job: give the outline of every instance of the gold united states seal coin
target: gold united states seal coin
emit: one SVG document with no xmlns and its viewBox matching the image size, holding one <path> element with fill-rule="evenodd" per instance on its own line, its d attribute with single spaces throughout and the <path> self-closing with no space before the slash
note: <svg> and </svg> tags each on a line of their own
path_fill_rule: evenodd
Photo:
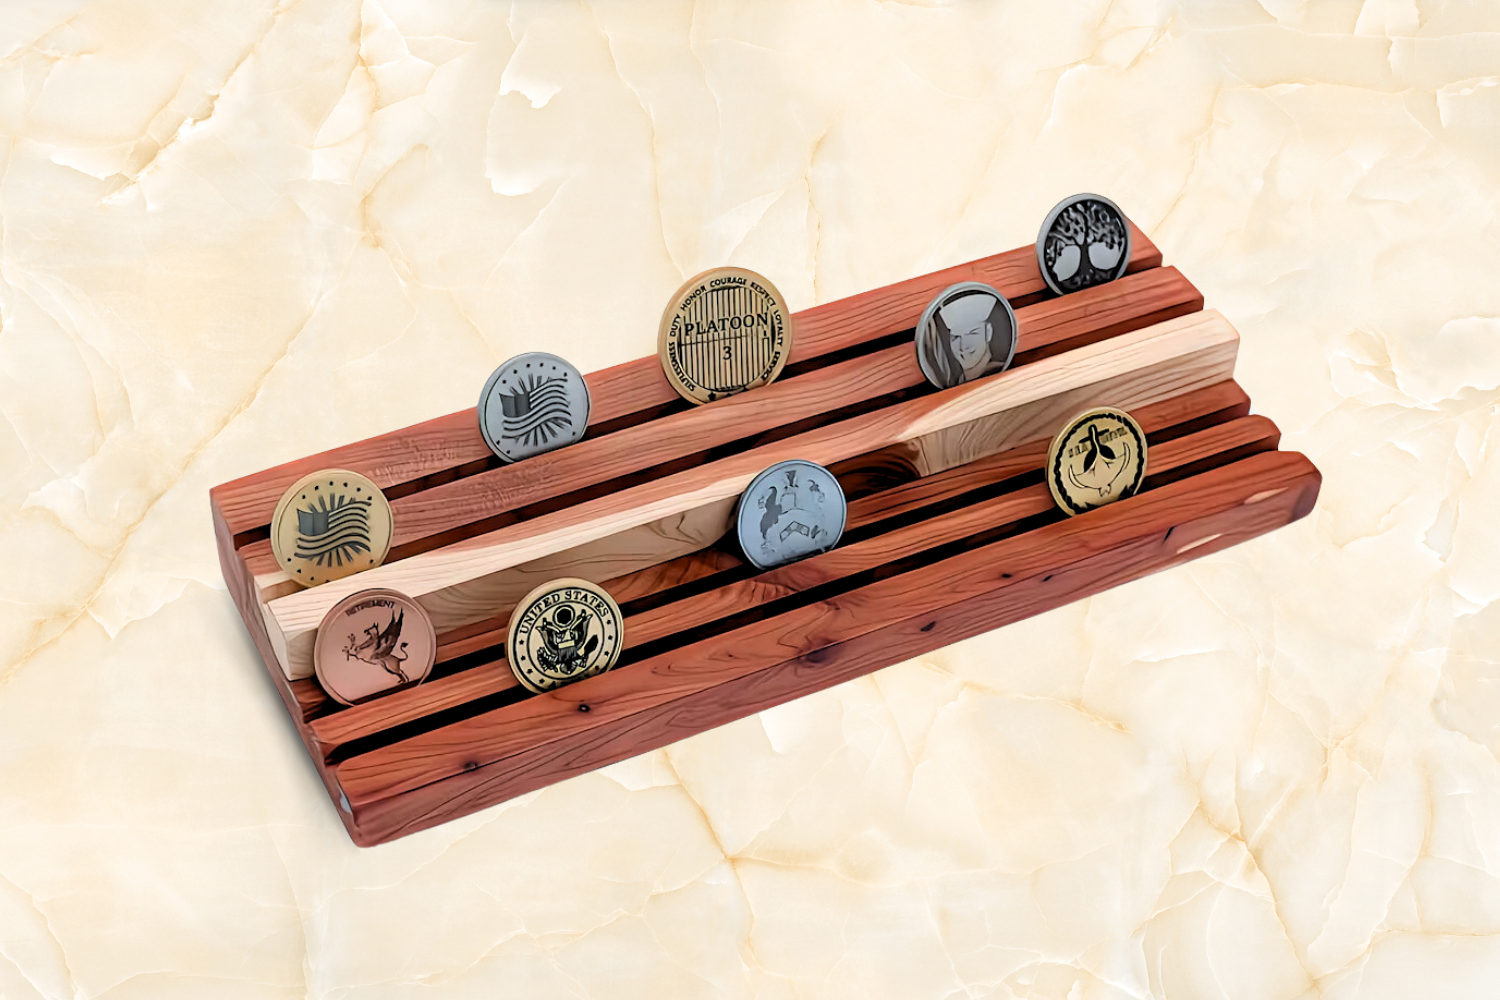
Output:
<svg viewBox="0 0 1500 1000">
<path fill-rule="evenodd" d="M 1112 408 L 1096 408 L 1075 416 L 1052 441 L 1049 451 L 1047 470 L 1048 485 L 1057 504 L 1070 515 L 1080 514 L 1099 506 L 1134 495 L 1138 491 L 1145 476 L 1147 457 L 1146 437 L 1139 424 L 1123 410 Z"/>
<path fill-rule="evenodd" d="M 659 356 L 668 381 L 679 394 L 695 404 L 703 404 L 771 382 L 781 373 L 791 347 L 790 313 L 783 297 L 767 279 L 752 271 L 732 266 L 705 271 L 685 283 L 673 296 L 664 313 L 659 330 Z"/>
<path fill-rule="evenodd" d="M 270 528 L 270 541 L 278 564 L 291 579 L 304 586 L 314 586 L 380 565 L 389 551 L 393 532 L 392 511 L 381 490 L 367 477 L 347 470 L 329 469 L 315 472 L 298 481 L 284 493 L 276 508 Z"/>
<path fill-rule="evenodd" d="M 598 585 L 581 579 L 565 578 L 546 583 L 529 593 L 512 611 L 505 650 L 512 670 L 523 686 L 537 694 L 607 670 L 617 662 L 622 648 L 624 625 L 622 611 L 610 595 Z"/>
</svg>

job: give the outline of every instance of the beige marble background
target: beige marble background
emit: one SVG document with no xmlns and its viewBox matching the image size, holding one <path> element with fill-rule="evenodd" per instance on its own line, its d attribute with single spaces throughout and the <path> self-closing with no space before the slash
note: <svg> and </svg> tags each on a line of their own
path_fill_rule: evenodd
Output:
<svg viewBox="0 0 1500 1000">
<path fill-rule="evenodd" d="M 1144 998 L 1497 998 L 1500 988 L 1500 3 L 1397 0 L 1133 0 L 987 4 L 636 2 L 13 0 L 0 8 L 0 997 L 30 998 Z M 1048 206 L 1081 189 L 1110 194 L 1241 331 L 1240 382 L 1326 477 L 1318 510 L 1277 534 L 379 849 L 348 843 L 224 590 L 209 529 L 207 489 L 234 476 L 471 405 L 491 368 L 514 351 L 547 348 L 590 370 L 651 353 L 660 306 L 685 274 L 724 263 L 762 270 L 798 309 L 1031 241 Z"/>
</svg>

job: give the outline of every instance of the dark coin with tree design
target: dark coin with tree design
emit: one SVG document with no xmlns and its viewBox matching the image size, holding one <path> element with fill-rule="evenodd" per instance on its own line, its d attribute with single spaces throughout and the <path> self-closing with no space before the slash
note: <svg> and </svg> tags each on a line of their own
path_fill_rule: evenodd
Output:
<svg viewBox="0 0 1500 1000">
<path fill-rule="evenodd" d="M 380 565 L 389 551 L 393 529 L 392 511 L 381 490 L 368 478 L 352 471 L 332 469 L 309 474 L 289 488 L 279 501 L 270 526 L 270 541 L 279 566 L 293 580 L 303 586 L 314 586 Z"/>
<path fill-rule="evenodd" d="M 436 641 L 434 626 L 424 609 L 412 599 L 392 589 L 371 589 L 348 595 L 327 612 L 318 629 L 314 650 L 314 669 L 320 684 L 331 697 L 344 704 L 352 704 L 389 691 L 419 683 L 429 674 L 435 661 Z"/>
<path fill-rule="evenodd" d="M 823 466 L 803 460 L 788 460 L 771 465 L 752 480 L 740 498 L 736 517 L 737 535 L 746 559 L 759 569 L 768 569 L 831 549 L 838 543 L 845 525 L 847 512 L 846 498 L 836 477 Z"/>
<path fill-rule="evenodd" d="M 779 291 L 765 277 L 743 268 L 727 267 L 702 272 L 679 288 L 664 311 L 659 330 L 658 354 L 666 377 L 677 393 L 695 404 L 703 404 L 772 382 L 780 374 L 790 351 L 792 338 L 789 309 Z"/>
<path fill-rule="evenodd" d="M 511 358 L 492 373 L 482 391 L 477 410 L 481 433 L 488 447 L 504 461 L 513 462 L 579 441 L 586 431 L 590 410 L 590 394 L 584 378 L 575 367 L 563 359 L 545 352 L 531 352 Z"/>
<path fill-rule="evenodd" d="M 1128 267 L 1131 250 L 1130 228 L 1121 210 L 1109 199 L 1093 194 L 1079 194 L 1066 199 L 1053 208 L 1042 225 L 1036 245 L 1038 264 L 1044 281 L 1054 293 L 1063 294 L 1102 284 L 1120 278 Z"/>
<path fill-rule="evenodd" d="M 1080 514 L 1099 506 L 1134 495 L 1139 489 L 1146 473 L 1147 445 L 1145 434 L 1138 423 L 1123 410 L 1099 407 L 1070 419 L 1053 440 L 1049 449 L 1047 476 L 1049 488 L 1057 504 L 1070 515 Z"/>
<path fill-rule="evenodd" d="M 623 615 L 613 598 L 598 585 L 581 579 L 563 578 L 546 583 L 529 593 L 511 613 L 506 651 L 512 671 L 523 686 L 538 693 L 606 671 L 617 662 L 622 648 L 624 628 Z"/>
</svg>

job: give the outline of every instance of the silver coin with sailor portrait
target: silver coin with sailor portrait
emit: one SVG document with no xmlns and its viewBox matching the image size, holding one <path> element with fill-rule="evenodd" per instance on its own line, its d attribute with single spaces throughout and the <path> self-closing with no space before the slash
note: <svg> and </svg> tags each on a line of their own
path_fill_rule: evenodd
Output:
<svg viewBox="0 0 1500 1000">
<path fill-rule="evenodd" d="M 587 427 L 590 409 L 589 389 L 581 373 L 567 361 L 549 353 L 531 352 L 511 358 L 495 370 L 486 383 L 478 403 L 478 421 L 485 443 L 502 461 L 513 462 L 573 443 L 582 438 Z"/>
<path fill-rule="evenodd" d="M 789 460 L 770 466 L 753 479 L 740 498 L 736 517 L 738 538 L 746 559 L 760 570 L 769 569 L 830 549 L 836 545 L 844 530 L 847 508 L 845 496 L 836 478 L 825 468 L 809 461 Z"/>
<path fill-rule="evenodd" d="M 951 285 L 934 298 L 922 314 L 915 331 L 916 352 L 920 369 L 929 381 L 939 388 L 949 388 L 1008 368 L 1014 357 L 1017 338 L 1016 317 L 1007 299 L 991 285 L 971 281 Z"/>
<path fill-rule="evenodd" d="M 1123 213 L 1115 203 L 1100 195 L 1084 193 L 1067 198 L 1054 207 L 1043 222 L 1036 245 L 1036 254 L 1041 275 L 1049 288 L 1059 295 L 1106 283 L 1123 276 L 1128 267 L 1131 251 L 1130 229 Z"/>
</svg>

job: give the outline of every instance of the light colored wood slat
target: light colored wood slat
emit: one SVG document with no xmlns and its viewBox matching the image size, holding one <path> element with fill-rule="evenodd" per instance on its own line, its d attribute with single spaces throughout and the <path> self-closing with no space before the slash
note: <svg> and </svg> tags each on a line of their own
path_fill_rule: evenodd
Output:
<svg viewBox="0 0 1500 1000">
<path fill-rule="evenodd" d="M 891 560 L 1054 509 L 1048 487 L 1040 484 L 966 507 L 936 519 L 922 522 L 629 617 L 626 622 L 626 650 L 732 615 L 743 613 L 772 600 L 879 566 Z M 310 727 L 326 754 L 341 744 L 469 701 L 516 688 L 517 682 L 501 660 L 369 701 L 314 721 Z M 1147 468 L 1156 476 L 1211 457 L 1275 449 L 1280 434 L 1275 426 L 1264 416 L 1240 418 L 1151 448 Z M 1019 470 L 1040 467 L 1046 451 L 1029 445 L 1003 454 L 1019 458 Z M 489 635 L 493 642 L 504 641 L 506 621 L 500 621 Z M 906 509 L 886 506 L 882 514 L 887 517 Z M 851 506 L 851 516 L 858 513 L 859 501 Z"/>
<path fill-rule="evenodd" d="M 476 410 L 472 408 L 312 456 L 229 482 L 211 490 L 211 497 L 232 537 L 266 526 L 283 491 L 304 475 L 326 467 L 348 468 L 366 475 L 385 490 L 477 462 L 489 461 L 491 454 L 478 433 Z M 1027 246 L 800 311 L 792 316 L 793 344 L 788 363 L 794 365 L 911 327 L 926 302 L 946 285 L 965 280 L 986 281 L 1014 300 L 1036 295 L 1045 289 L 1031 248 Z M 593 400 L 589 426 L 599 427 L 677 403 L 678 398 L 662 374 L 657 358 L 639 359 L 586 375 Z M 1162 262 L 1158 248 L 1132 224 L 1133 244 L 1129 273 L 1155 268 Z"/>
<path fill-rule="evenodd" d="M 1274 452 L 1254 456 L 1105 508 L 978 548 L 592 678 L 359 755 L 335 767 L 338 782 L 356 808 L 443 782 L 437 801 L 423 795 L 412 795 L 407 804 L 418 815 L 434 812 L 443 800 L 492 780 L 504 784 L 508 759 L 520 756 L 587 753 L 591 731 L 623 720 L 657 713 L 723 685 L 745 679 L 787 660 L 802 658 L 814 665 L 837 657 L 837 646 L 899 621 L 936 614 L 942 608 L 1003 590 L 1017 596 L 1047 594 L 1037 605 L 1060 603 L 1180 561 L 1190 552 L 1205 551 L 1267 531 L 1305 514 L 1317 492 L 1318 473 L 1302 455 Z M 710 719 L 680 725 L 667 740 L 645 737 L 630 742 L 635 753 L 727 721 L 719 712 Z M 1073 570 L 1062 595 L 1044 585 Z M 887 651 L 893 663 L 913 654 L 911 646 Z M 1023 618 L 1041 608 L 1026 607 Z"/>
<path fill-rule="evenodd" d="M 309 674 L 312 639 L 323 614 L 344 596 L 371 587 L 390 587 L 412 596 L 426 608 L 440 632 L 499 614 L 541 581 L 565 574 L 601 581 L 680 556 L 719 538 L 727 530 L 735 500 L 756 474 L 773 461 L 793 455 L 827 466 L 891 443 L 913 442 L 921 475 L 930 475 L 1032 440 L 1051 436 L 1067 418 L 1091 405 L 1110 404 L 1132 409 L 1230 378 L 1239 338 L 1218 312 L 1201 312 L 1088 346 L 1019 369 L 885 408 L 438 549 L 269 602 L 269 619 L 278 634 L 271 636 L 293 678 Z"/>
<path fill-rule="evenodd" d="M 455 539 L 445 536 L 475 522 L 490 521 L 527 505 L 549 500 L 826 413 L 831 409 L 862 403 L 925 384 L 911 344 L 904 344 L 845 361 L 698 409 L 679 412 L 507 466 L 496 468 L 396 499 L 391 503 L 395 527 L 390 562 Z M 1041 302 L 1017 311 L 1019 362 L 1038 351 L 1098 340 L 1202 308 L 1202 295 L 1174 268 L 1157 268 L 1068 296 Z M 301 589 L 277 563 L 268 539 L 240 549 L 265 602 Z M 490 531 L 504 525 L 490 522 Z"/>
</svg>

